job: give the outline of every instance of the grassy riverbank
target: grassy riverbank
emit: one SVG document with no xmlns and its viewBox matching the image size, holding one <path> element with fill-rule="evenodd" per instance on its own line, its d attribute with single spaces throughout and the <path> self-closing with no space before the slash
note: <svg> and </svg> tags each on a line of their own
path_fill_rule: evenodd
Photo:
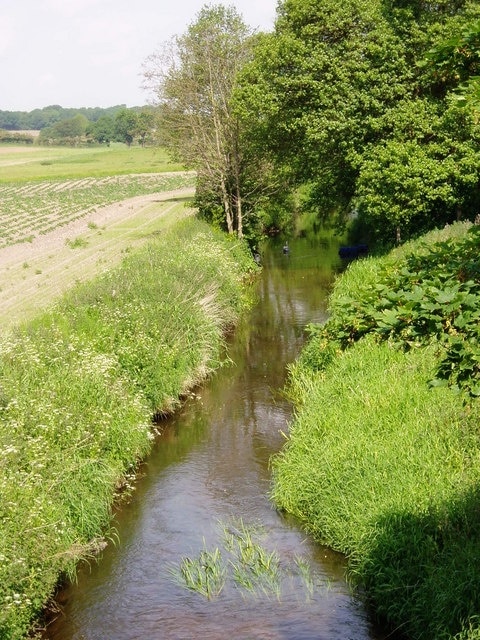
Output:
<svg viewBox="0 0 480 640">
<path fill-rule="evenodd" d="M 337 283 L 331 298 L 331 317 L 325 327 L 312 329 L 312 339 L 291 371 L 291 392 L 299 408 L 284 451 L 273 461 L 274 482 L 273 497 L 278 506 L 298 516 L 316 538 L 348 555 L 350 580 L 363 588 L 374 612 L 391 627 L 415 639 L 479 638 L 480 592 L 480 475 L 479 340 L 480 286 L 478 249 L 480 242 L 478 227 L 468 231 L 467 225 L 456 225 L 397 250 L 385 258 L 370 258 L 353 263 Z"/>
<path fill-rule="evenodd" d="M 0 639 L 22 639 L 54 589 L 60 575 L 72 572 L 78 559 L 94 553 L 102 536 L 106 536 L 114 497 L 151 446 L 153 414 L 174 409 L 181 395 L 221 364 L 219 360 L 224 333 L 245 306 L 244 283 L 255 267 L 245 248 L 190 217 L 126 257 L 119 266 L 89 282 L 75 286 L 52 309 L 0 339 L 0 573 Z"/>
</svg>

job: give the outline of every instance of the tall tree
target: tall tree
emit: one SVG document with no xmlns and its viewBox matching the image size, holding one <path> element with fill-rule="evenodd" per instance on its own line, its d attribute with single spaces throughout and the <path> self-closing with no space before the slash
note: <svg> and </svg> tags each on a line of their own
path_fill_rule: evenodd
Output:
<svg viewBox="0 0 480 640">
<path fill-rule="evenodd" d="M 251 55 L 251 31 L 234 8 L 216 5 L 203 7 L 185 33 L 176 37 L 160 52 L 148 57 L 144 73 L 146 85 L 155 91 L 160 109 L 160 139 L 181 162 L 198 172 L 197 194 L 199 202 L 205 207 L 221 208 L 223 220 L 228 232 L 244 236 L 244 208 L 242 178 L 244 172 L 241 142 L 242 124 L 232 105 L 232 97 L 238 73 Z"/>
<path fill-rule="evenodd" d="M 109 144 L 114 138 L 115 134 L 115 124 L 113 118 L 107 115 L 103 115 L 95 122 L 91 123 L 87 131 L 96 142 Z"/>
<path fill-rule="evenodd" d="M 378 2 L 374 0 L 346 0 L 340 4 L 337 0 L 284 0 L 279 6 L 275 33 L 271 34 L 257 51 L 256 66 L 259 102 L 255 107 L 259 113 L 267 142 L 274 153 L 278 164 L 288 164 L 294 173 L 298 184 L 307 185 L 308 205 L 324 215 L 336 213 L 340 216 L 349 210 L 358 172 L 359 156 L 366 145 L 382 136 L 378 119 L 381 114 L 405 95 L 412 70 L 404 63 L 402 42 L 389 29 Z"/>
<path fill-rule="evenodd" d="M 142 147 L 144 147 L 148 139 L 152 137 L 155 127 L 155 113 L 151 110 L 144 109 L 138 113 L 137 118 L 135 133 Z"/>
</svg>

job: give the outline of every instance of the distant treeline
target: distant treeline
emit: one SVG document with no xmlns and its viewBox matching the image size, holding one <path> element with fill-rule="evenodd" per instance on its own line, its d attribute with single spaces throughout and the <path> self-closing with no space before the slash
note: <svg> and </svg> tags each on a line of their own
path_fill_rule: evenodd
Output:
<svg viewBox="0 0 480 640">
<path fill-rule="evenodd" d="M 143 146 L 152 143 L 156 134 L 155 109 L 151 107 L 140 107 L 126 108 L 124 104 L 106 109 L 95 108 L 67 109 L 60 107 L 48 107 L 19 115 L 35 117 L 16 121 L 17 128 L 13 128 L 13 119 L 6 123 L 2 118 L 5 114 L 16 115 L 12 112 L 0 112 L 0 143 L 15 144 L 21 143 L 47 145 L 84 146 L 94 144 L 109 144 L 114 141 L 125 143 L 130 146 L 134 141 Z M 42 122 L 35 116 L 42 113 Z"/>
<path fill-rule="evenodd" d="M 97 107 L 91 108 L 64 108 L 58 105 L 53 105 L 27 112 L 21 111 L 6 111 L 0 110 L 0 129 L 11 131 L 30 130 L 41 130 L 51 126 L 60 121 L 72 118 L 79 114 L 84 116 L 89 122 L 96 122 L 103 116 L 108 116 L 114 118 L 117 112 L 126 108 L 126 104 L 104 108 Z"/>
</svg>

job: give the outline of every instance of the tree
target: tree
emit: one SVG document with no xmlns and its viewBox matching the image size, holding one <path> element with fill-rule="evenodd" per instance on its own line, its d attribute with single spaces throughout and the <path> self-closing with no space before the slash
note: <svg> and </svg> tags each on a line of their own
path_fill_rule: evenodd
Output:
<svg viewBox="0 0 480 640">
<path fill-rule="evenodd" d="M 118 141 L 123 142 L 130 146 L 134 139 L 137 128 L 137 115 L 133 110 L 124 108 L 117 112 L 114 119 L 114 128 L 116 137 Z"/>
<path fill-rule="evenodd" d="M 274 159 L 275 165 L 290 173 L 297 187 L 302 186 L 303 208 L 316 211 L 319 217 L 345 221 L 355 210 L 377 237 L 394 242 L 400 231 L 400 238 L 461 216 L 471 217 L 478 204 L 478 133 L 473 123 L 445 100 L 446 89 L 419 64 L 431 47 L 451 33 L 459 32 L 480 13 L 479 3 L 468 0 L 440 0 L 435 3 L 419 0 L 289 0 L 282 0 L 279 5 L 275 30 L 256 49 L 249 76 L 255 87 L 246 94 L 250 109 L 257 114 L 259 136 Z M 471 57 L 465 56 L 463 63 L 471 69 Z"/>
<path fill-rule="evenodd" d="M 42 130 L 39 139 L 40 143 L 46 141 L 61 144 L 76 145 L 84 138 L 89 124 L 87 119 L 83 114 L 78 114 L 70 118 L 66 118 L 57 122 L 51 126 Z"/>
<path fill-rule="evenodd" d="M 197 201 L 209 217 L 216 217 L 214 211 L 221 210 L 224 224 L 229 233 L 244 234 L 244 180 L 245 168 L 242 147 L 242 122 L 233 109 L 232 98 L 238 73 L 251 55 L 251 32 L 234 8 L 216 5 L 203 7 L 198 14 L 196 21 L 189 26 L 185 34 L 176 37 L 159 53 L 153 54 L 147 61 L 144 75 L 146 84 L 155 91 L 160 109 L 161 140 L 177 159 L 198 172 Z"/>
<path fill-rule="evenodd" d="M 113 118 L 107 115 L 102 115 L 95 123 L 91 123 L 88 129 L 88 133 L 92 138 L 94 140 L 99 143 L 109 143 L 115 138 L 115 124 Z"/>
<path fill-rule="evenodd" d="M 277 166 L 289 166 L 298 185 L 303 185 L 307 195 L 305 205 L 325 217 L 333 214 L 342 217 L 350 211 L 358 172 L 359 159 L 366 145 L 382 138 L 383 132 L 379 124 L 379 117 L 406 95 L 412 71 L 403 61 L 403 43 L 389 29 L 378 2 L 371 0 L 347 0 L 339 4 L 336 0 L 286 0 L 280 4 L 275 32 L 268 37 L 257 51 L 256 63 L 258 94 L 263 97 L 258 105 L 267 143 L 274 154 Z"/>
<path fill-rule="evenodd" d="M 140 143 L 142 147 L 144 147 L 148 138 L 151 137 L 155 128 L 155 115 L 153 111 L 149 110 L 143 110 L 138 113 L 137 117 L 137 121 L 135 129 L 135 134 L 138 138 Z"/>
<path fill-rule="evenodd" d="M 433 78 L 444 87 L 445 91 L 452 90 L 450 97 L 460 105 L 472 108 L 480 119 L 480 20 L 476 20 L 473 24 L 468 25 L 461 31 L 456 33 L 451 37 L 438 43 L 429 51 L 423 64 L 430 69 Z"/>
<path fill-rule="evenodd" d="M 471 115 L 454 105 L 446 109 L 444 105 L 420 99 L 416 101 L 407 101 L 393 113 L 396 132 L 384 141 L 371 147 L 363 156 L 356 187 L 356 196 L 359 215 L 369 229 L 370 237 L 377 241 L 390 243 L 395 239 L 397 243 L 407 238 L 465 217 L 474 218 L 480 206 L 480 155 L 479 151 L 480 133 Z"/>
</svg>

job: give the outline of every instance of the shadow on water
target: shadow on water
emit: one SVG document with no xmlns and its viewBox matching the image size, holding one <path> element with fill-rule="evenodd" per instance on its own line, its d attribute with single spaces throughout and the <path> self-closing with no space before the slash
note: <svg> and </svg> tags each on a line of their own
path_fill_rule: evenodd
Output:
<svg viewBox="0 0 480 640">
<path fill-rule="evenodd" d="M 145 463 L 132 500 L 117 513 L 115 524 L 120 542 L 105 549 L 98 563 L 80 568 L 77 583 L 59 593 L 60 613 L 49 626 L 45 638 L 52 640 L 172 640 L 197 638 L 247 640 L 377 640 L 382 637 L 373 630 L 361 603 L 350 592 L 344 580 L 344 561 L 341 556 L 312 542 L 291 520 L 276 512 L 269 499 L 270 483 L 269 458 L 282 447 L 293 409 L 280 392 L 285 382 L 286 364 L 294 360 L 303 344 L 305 324 L 325 321 L 328 292 L 336 270 L 340 268 L 337 242 L 324 239 L 315 243 L 305 238 L 290 241 L 288 256 L 283 254 L 281 242 L 272 241 L 262 249 L 263 272 L 258 287 L 258 300 L 252 312 L 239 325 L 229 343 L 229 363 L 190 398 L 180 412 L 163 423 L 163 431 L 153 451 Z M 270 594 L 247 594 L 229 583 L 219 596 L 210 601 L 174 582 L 169 569 L 179 565 L 183 556 L 195 556 L 203 549 L 221 546 L 221 524 L 234 518 L 262 525 L 264 546 L 277 552 L 284 568 L 300 555 L 313 573 L 314 591 L 308 594 L 301 577 L 293 572 L 282 581 L 279 598 Z"/>
</svg>

